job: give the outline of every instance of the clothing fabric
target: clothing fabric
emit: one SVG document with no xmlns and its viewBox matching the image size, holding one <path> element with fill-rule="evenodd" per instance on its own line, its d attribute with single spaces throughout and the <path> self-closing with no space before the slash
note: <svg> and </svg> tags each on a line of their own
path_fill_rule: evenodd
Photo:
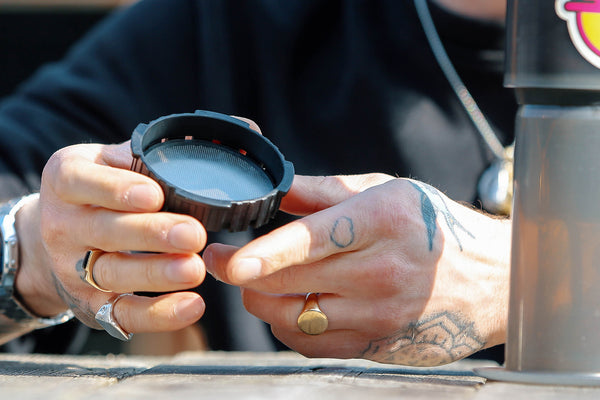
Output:
<svg viewBox="0 0 600 400">
<path fill-rule="evenodd" d="M 440 189 L 451 198 L 479 206 L 475 184 L 492 157 L 436 63 L 411 1 L 383 0 L 245 0 L 144 0 L 112 15 L 96 27 L 72 49 L 63 61 L 44 67 L 0 105 L 0 136 L 3 140 L 0 161 L 0 196 L 6 199 L 39 188 L 39 176 L 48 157 L 59 148 L 81 142 L 115 143 L 127 140 L 137 124 L 165 115 L 203 109 L 252 118 L 295 166 L 297 174 L 322 175 L 379 172 L 422 180 Z M 454 66 L 504 144 L 512 142 L 516 104 L 513 93 L 503 87 L 503 25 L 460 17 L 431 4 L 433 19 Z M 199 288 L 207 303 L 207 314 L 203 320 L 212 348 L 233 350 L 268 349 L 273 346 L 266 330 L 243 311 L 236 289 L 209 280 Z M 255 232 L 211 235 L 211 239 L 238 245 L 290 219 L 282 213 L 277 222 Z M 252 335 L 242 326 L 252 326 Z"/>
</svg>

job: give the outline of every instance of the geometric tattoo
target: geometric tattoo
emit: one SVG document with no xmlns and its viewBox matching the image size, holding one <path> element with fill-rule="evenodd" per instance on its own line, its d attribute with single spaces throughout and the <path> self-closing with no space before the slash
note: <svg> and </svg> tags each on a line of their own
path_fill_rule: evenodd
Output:
<svg viewBox="0 0 600 400">
<path fill-rule="evenodd" d="M 433 242 L 437 228 L 437 214 L 439 213 L 443 216 L 447 226 L 456 240 L 461 252 L 463 249 L 462 244 L 456 230 L 459 229 L 474 239 L 474 235 L 470 232 L 453 216 L 439 192 L 435 188 L 420 182 L 409 181 L 419 192 L 421 196 L 421 210 L 424 222 L 426 226 L 429 248 L 431 252 L 433 249 Z"/>
<path fill-rule="evenodd" d="M 485 344 L 475 330 L 473 323 L 466 321 L 458 315 L 454 315 L 447 312 L 442 312 L 416 322 L 410 323 L 406 329 L 397 332 L 387 337 L 372 341 L 365 350 L 361 353 L 360 358 L 372 359 L 380 362 L 420 366 L 430 366 L 446 364 L 465 357 L 483 348 Z"/>
</svg>

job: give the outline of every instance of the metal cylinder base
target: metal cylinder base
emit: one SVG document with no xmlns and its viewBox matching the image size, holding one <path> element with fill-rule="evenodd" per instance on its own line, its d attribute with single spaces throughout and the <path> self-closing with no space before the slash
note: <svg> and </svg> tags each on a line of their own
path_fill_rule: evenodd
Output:
<svg viewBox="0 0 600 400">
<path fill-rule="evenodd" d="M 501 367 L 496 368 L 481 368 L 473 370 L 476 374 L 490 380 L 529 384 L 548 385 L 583 386 L 600 386 L 600 374 L 596 373 L 574 373 L 552 372 L 516 371 L 512 371 Z"/>
</svg>

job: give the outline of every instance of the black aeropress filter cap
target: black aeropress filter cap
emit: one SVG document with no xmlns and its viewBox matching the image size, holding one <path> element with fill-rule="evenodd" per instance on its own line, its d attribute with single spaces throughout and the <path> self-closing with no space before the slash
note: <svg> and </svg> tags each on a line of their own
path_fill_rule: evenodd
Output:
<svg viewBox="0 0 600 400">
<path fill-rule="evenodd" d="M 197 111 L 193 113 L 173 114 L 159 118 L 147 124 L 139 124 L 132 134 L 131 143 L 133 161 L 131 169 L 151 177 L 159 183 L 165 194 L 164 211 L 187 214 L 196 217 L 210 232 L 225 229 L 234 232 L 264 225 L 273 218 L 279 207 L 281 199 L 290 189 L 294 174 L 293 166 L 268 139 L 251 129 L 246 122 L 223 114 L 207 111 Z"/>
</svg>

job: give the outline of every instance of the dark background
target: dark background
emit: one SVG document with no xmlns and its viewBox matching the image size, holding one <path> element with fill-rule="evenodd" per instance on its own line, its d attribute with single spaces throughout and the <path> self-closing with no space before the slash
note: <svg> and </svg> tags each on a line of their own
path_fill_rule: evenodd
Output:
<svg viewBox="0 0 600 400">
<path fill-rule="evenodd" d="M 108 8 L 94 7 L 72 8 L 57 7 L 13 8 L 0 5 L 0 97 L 4 97 L 14 91 L 18 84 L 27 78 L 43 63 L 60 59 L 72 44 L 97 22 L 112 10 Z"/>
</svg>

